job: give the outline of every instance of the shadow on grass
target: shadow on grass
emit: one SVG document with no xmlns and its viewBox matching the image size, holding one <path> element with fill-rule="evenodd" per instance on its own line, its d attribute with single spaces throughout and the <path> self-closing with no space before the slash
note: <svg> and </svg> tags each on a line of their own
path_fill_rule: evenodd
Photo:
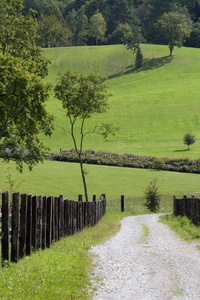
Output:
<svg viewBox="0 0 200 300">
<path fill-rule="evenodd" d="M 181 149 L 183 150 L 175 150 L 172 152 L 186 152 L 190 150 L 191 149 L 183 149 L 185 150 Z"/>
<path fill-rule="evenodd" d="M 118 73 L 108 76 L 108 79 L 111 79 L 119 77 L 123 75 L 127 75 L 133 73 L 138 73 L 142 71 L 152 70 L 158 68 L 159 68 L 165 65 L 166 64 L 170 63 L 172 59 L 172 57 L 168 56 L 164 56 L 164 57 L 148 59 L 145 59 L 144 58 L 142 67 L 138 69 L 138 68 L 135 67 L 135 65 L 131 65 L 127 67 L 125 71 L 122 71 Z"/>
</svg>

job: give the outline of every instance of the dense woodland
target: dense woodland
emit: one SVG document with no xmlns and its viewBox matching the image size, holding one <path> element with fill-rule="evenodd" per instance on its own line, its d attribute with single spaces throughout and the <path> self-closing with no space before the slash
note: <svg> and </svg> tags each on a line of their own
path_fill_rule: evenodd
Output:
<svg viewBox="0 0 200 300">
<path fill-rule="evenodd" d="M 200 0 L 109 0 L 24 0 L 24 15 L 28 14 L 30 8 L 36 10 L 35 15 L 38 20 L 38 38 L 37 42 L 39 46 L 46 47 L 93 45 L 106 44 L 118 44 L 123 43 L 123 37 L 129 28 L 136 28 L 141 34 L 143 42 L 158 44 L 166 44 L 167 40 L 165 35 L 156 24 L 159 19 L 165 12 L 176 11 L 180 11 L 193 21 L 191 36 L 185 39 L 184 45 L 192 47 L 200 47 Z"/>
</svg>

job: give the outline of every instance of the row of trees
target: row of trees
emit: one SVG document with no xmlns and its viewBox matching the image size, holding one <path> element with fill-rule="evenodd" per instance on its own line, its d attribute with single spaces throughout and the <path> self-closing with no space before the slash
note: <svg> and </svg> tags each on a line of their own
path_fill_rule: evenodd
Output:
<svg viewBox="0 0 200 300">
<path fill-rule="evenodd" d="M 163 15 L 177 11 L 177 7 L 180 13 L 188 18 L 192 22 L 190 30 L 191 34 L 185 36 L 185 45 L 195 47 L 200 47 L 200 24 L 199 20 L 200 14 L 200 0 L 147 0 L 92 0 L 47 0 L 43 1 L 35 0 L 23 0 L 25 7 L 23 11 L 24 15 L 28 15 L 29 7 L 37 11 L 36 16 L 39 23 L 39 27 L 38 32 L 41 36 L 37 42 L 40 46 L 47 47 L 59 46 L 96 44 L 100 43 L 115 44 L 123 42 L 124 35 L 130 30 L 134 33 L 139 31 L 145 41 L 152 43 L 166 44 L 168 40 L 168 36 L 166 32 L 156 25 Z"/>
</svg>

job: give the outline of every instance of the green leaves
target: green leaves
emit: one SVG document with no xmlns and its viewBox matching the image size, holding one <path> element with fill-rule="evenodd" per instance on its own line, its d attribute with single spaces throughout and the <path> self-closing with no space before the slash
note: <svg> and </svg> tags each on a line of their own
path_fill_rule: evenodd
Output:
<svg viewBox="0 0 200 300">
<path fill-rule="evenodd" d="M 107 101 L 106 86 L 102 82 L 102 78 L 92 74 L 88 76 L 74 74 L 69 71 L 66 74 L 61 76 L 58 83 L 55 88 L 55 95 L 58 99 L 62 101 L 63 108 L 67 110 L 67 115 L 71 115 L 74 119 L 81 118 L 88 118 L 94 113 L 101 113 L 105 112 L 108 106 Z"/>
<path fill-rule="evenodd" d="M 51 135 L 53 128 L 53 117 L 46 110 L 44 103 L 48 99 L 50 86 L 44 83 L 43 79 L 47 74 L 47 67 L 48 61 L 42 57 L 40 49 L 36 47 L 35 42 L 37 35 L 37 21 L 33 18 L 32 13 L 25 17 L 22 14 L 22 0 L 17 0 L 9 1 L 3 0 L 0 4 L 0 46 L 1 44 L 0 54 L 0 142 L 2 140 L 0 154 L 5 160 L 15 159 L 21 171 L 24 161 L 31 169 L 34 164 L 44 159 L 46 149 L 38 139 L 38 135 L 41 131 L 47 135 Z"/>
</svg>

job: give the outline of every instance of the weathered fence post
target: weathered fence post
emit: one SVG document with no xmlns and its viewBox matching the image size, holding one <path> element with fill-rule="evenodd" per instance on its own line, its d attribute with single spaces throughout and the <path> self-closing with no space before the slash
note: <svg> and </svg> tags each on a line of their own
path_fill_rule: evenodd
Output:
<svg viewBox="0 0 200 300">
<path fill-rule="evenodd" d="M 6 264 L 9 264 L 9 192 L 4 192 L 6 193 L 2 193 L 2 240 L 1 238 L 2 242 L 2 267 L 6 266 Z"/>
<path fill-rule="evenodd" d="M 32 234 L 32 195 L 30 194 L 28 195 L 27 210 L 27 224 L 26 241 L 26 255 L 30 255 L 31 253 Z"/>
<path fill-rule="evenodd" d="M 27 222 L 27 194 L 22 194 L 21 197 L 21 207 L 20 222 L 20 226 L 19 247 L 19 257 L 21 258 L 25 256 L 26 254 L 26 240 Z"/>
<path fill-rule="evenodd" d="M 35 251 L 37 250 L 37 196 L 33 196 L 32 199 L 32 246 Z"/>
<path fill-rule="evenodd" d="M 46 235 L 46 244 L 48 248 L 50 248 L 52 239 L 52 197 L 48 197 L 47 200 L 47 218 Z"/>
<path fill-rule="evenodd" d="M 37 249 L 41 249 L 42 247 L 42 218 L 43 202 L 43 198 L 42 196 L 38 196 L 37 209 Z"/>
<path fill-rule="evenodd" d="M 19 193 L 15 193 L 13 194 L 12 209 L 12 229 L 11 248 L 11 262 L 13 262 L 17 263 L 19 259 Z"/>
<path fill-rule="evenodd" d="M 177 215 L 177 203 L 176 198 L 177 197 L 173 196 L 173 213 L 176 218 Z"/>
<path fill-rule="evenodd" d="M 124 195 L 121 195 L 121 212 L 124 212 Z"/>
<path fill-rule="evenodd" d="M 64 199 L 62 195 L 60 195 L 60 219 L 61 217 L 60 222 L 60 238 L 64 237 L 65 233 L 64 235 Z"/>
<path fill-rule="evenodd" d="M 46 247 L 46 240 L 47 224 L 47 198 L 45 195 L 43 198 L 43 202 L 42 217 L 42 249 L 45 249 Z"/>
</svg>

